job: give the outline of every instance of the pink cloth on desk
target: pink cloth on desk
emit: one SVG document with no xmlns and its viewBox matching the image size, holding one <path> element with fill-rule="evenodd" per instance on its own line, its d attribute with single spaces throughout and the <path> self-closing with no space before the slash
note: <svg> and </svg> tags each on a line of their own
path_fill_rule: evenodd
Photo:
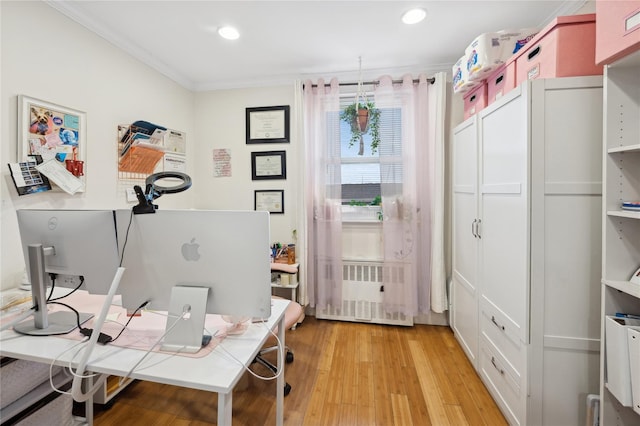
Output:
<svg viewBox="0 0 640 426">
<path fill-rule="evenodd" d="M 296 264 L 285 264 L 279 263 L 273 262 L 275 263 L 271 263 L 271 271 L 279 271 L 289 273 L 297 273 L 298 271 L 298 265 Z"/>
<path fill-rule="evenodd" d="M 152 311 L 144 311 L 142 315 L 134 317 L 120 337 L 109 345 L 141 350 L 168 353 L 160 350 L 161 345 L 153 346 L 165 332 L 166 322 L 166 313 L 156 313 Z M 227 336 L 233 334 L 240 334 L 246 330 L 248 323 L 244 323 L 239 326 L 233 326 L 226 322 L 219 315 L 207 315 L 205 321 L 205 328 L 212 333 L 216 333 L 209 344 L 201 349 L 196 353 L 189 353 L 169 352 L 177 355 L 195 358 L 207 356 Z M 60 301 L 77 309 L 81 312 L 97 313 L 92 319 L 82 325 L 86 328 L 93 328 L 93 324 L 102 308 L 105 296 L 88 294 L 84 292 L 77 292 Z M 126 314 L 126 310 L 120 306 L 112 305 L 101 332 L 110 335 L 113 339 L 118 335 L 129 318 Z M 58 337 L 79 341 L 85 338 L 77 329 Z M 70 311 L 66 308 L 56 304 L 48 304 L 49 312 L 62 311 Z M 9 321 L 20 313 L 2 318 L 2 322 Z M 32 321 L 33 317 L 26 319 Z M 117 318 L 112 318 L 117 314 Z"/>
</svg>

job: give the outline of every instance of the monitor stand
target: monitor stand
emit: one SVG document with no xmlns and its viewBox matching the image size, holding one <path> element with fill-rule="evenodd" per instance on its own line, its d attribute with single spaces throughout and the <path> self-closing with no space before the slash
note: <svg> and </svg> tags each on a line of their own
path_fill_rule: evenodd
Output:
<svg viewBox="0 0 640 426">
<path fill-rule="evenodd" d="M 40 336 L 66 334 L 72 331 L 76 328 L 78 323 L 82 324 L 92 318 L 94 314 L 83 313 L 79 313 L 79 322 L 77 319 L 75 312 L 57 311 L 49 314 L 47 310 L 45 270 L 45 256 L 54 253 L 53 247 L 44 248 L 41 244 L 28 245 L 28 251 L 32 296 L 34 304 L 38 308 L 34 313 L 33 320 L 29 319 L 18 324 L 13 327 L 16 332 L 27 335 Z"/>
<path fill-rule="evenodd" d="M 166 332 L 163 343 L 161 347 L 162 351 L 194 353 L 199 351 L 203 345 L 204 340 L 203 335 L 209 289 L 208 287 L 191 286 L 187 284 L 179 284 L 172 288 L 169 310 L 166 327 Z"/>
</svg>

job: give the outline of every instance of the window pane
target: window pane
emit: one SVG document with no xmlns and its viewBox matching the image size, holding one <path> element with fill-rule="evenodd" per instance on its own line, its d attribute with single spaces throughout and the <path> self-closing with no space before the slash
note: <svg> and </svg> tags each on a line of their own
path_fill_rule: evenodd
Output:
<svg viewBox="0 0 640 426">
<path fill-rule="evenodd" d="M 380 110 L 380 145 L 375 153 L 371 153 L 371 138 L 370 131 L 362 136 L 363 148 L 363 155 L 358 155 L 360 144 L 359 138 L 352 142 L 350 124 L 340 120 L 339 130 L 340 132 L 341 172 L 341 187 L 343 204 L 371 204 L 374 200 L 379 202 L 381 191 L 381 181 L 385 184 L 402 183 L 402 170 L 401 159 L 402 153 L 401 108 L 385 108 Z M 342 108 L 354 102 L 354 98 L 344 97 L 341 101 Z M 383 156 L 381 160 L 380 152 Z"/>
<path fill-rule="evenodd" d="M 357 184 L 380 183 L 380 164 L 378 163 L 368 164 L 342 164 L 341 169 L 342 184 Z"/>
<path fill-rule="evenodd" d="M 374 200 L 379 199 L 381 192 L 381 187 L 379 183 L 371 183 L 367 184 L 342 184 L 342 196 L 343 204 L 347 205 L 355 203 L 358 204 L 372 204 Z"/>
<path fill-rule="evenodd" d="M 358 155 L 359 149 L 359 140 L 354 143 L 353 146 L 349 146 L 351 142 L 351 132 L 350 125 L 345 122 L 346 121 L 341 120 L 340 125 L 341 147 L 341 154 L 343 158 L 363 158 L 378 159 L 378 153 L 372 154 L 371 151 L 371 137 L 369 133 L 364 134 L 363 137 L 364 148 L 362 156 Z"/>
</svg>

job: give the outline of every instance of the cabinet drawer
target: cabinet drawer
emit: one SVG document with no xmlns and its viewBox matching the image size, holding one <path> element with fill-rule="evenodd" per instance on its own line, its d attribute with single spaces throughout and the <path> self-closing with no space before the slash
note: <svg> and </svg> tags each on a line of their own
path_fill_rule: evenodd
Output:
<svg viewBox="0 0 640 426">
<path fill-rule="evenodd" d="M 481 377 L 486 386 L 501 409 L 510 425 L 519 425 L 524 423 L 526 400 L 526 389 L 524 376 L 519 374 L 513 367 L 501 354 L 499 350 L 483 335 L 480 342 L 480 349 L 479 368 Z"/>
<path fill-rule="evenodd" d="M 523 375 L 526 369 L 526 353 L 525 348 L 519 337 L 520 330 L 508 317 L 485 298 L 483 297 L 480 303 L 481 314 L 480 317 L 480 329 L 482 337 L 491 342 L 505 359 L 512 367 L 517 374 Z"/>
<path fill-rule="evenodd" d="M 621 1 L 601 0 L 596 0 L 596 42 L 595 59 L 598 64 L 611 63 L 636 50 L 640 49 L 640 0 Z"/>
</svg>

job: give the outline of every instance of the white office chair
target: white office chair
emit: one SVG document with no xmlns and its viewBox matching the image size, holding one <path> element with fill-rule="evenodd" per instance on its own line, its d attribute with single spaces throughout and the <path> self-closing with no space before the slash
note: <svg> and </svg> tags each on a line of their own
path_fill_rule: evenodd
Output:
<svg viewBox="0 0 640 426">
<path fill-rule="evenodd" d="M 285 330 L 288 330 L 295 326 L 303 316 L 303 310 L 300 304 L 292 300 L 285 311 L 284 322 Z M 278 350 L 277 343 L 273 337 L 268 341 L 268 345 L 263 348 L 254 359 L 254 363 L 256 362 L 271 370 L 274 374 L 277 373 L 277 367 L 263 357 L 266 354 Z M 291 348 L 285 345 L 285 361 L 291 364 L 294 360 L 294 354 Z M 285 382 L 284 395 L 288 395 L 291 390 L 291 386 Z M 283 299 L 275 295 L 271 297 L 275 299 Z M 276 327 L 273 332 L 277 334 L 278 331 Z"/>
</svg>

